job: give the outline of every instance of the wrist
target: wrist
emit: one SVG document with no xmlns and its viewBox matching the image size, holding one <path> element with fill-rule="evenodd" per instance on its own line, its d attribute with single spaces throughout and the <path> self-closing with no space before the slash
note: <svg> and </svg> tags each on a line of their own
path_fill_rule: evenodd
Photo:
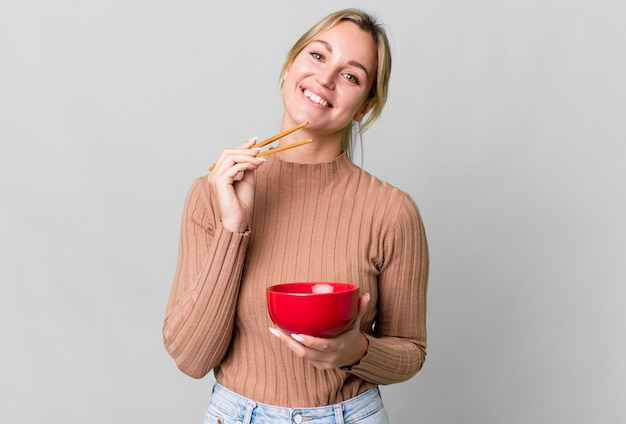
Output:
<svg viewBox="0 0 626 424">
<path fill-rule="evenodd" d="M 237 223 L 231 223 L 226 220 L 226 221 L 220 217 L 220 221 L 223 227 L 224 228 L 229 231 L 233 233 L 243 235 L 248 233 L 249 232 L 249 228 L 247 224 Z"/>
<path fill-rule="evenodd" d="M 340 369 L 346 371 L 350 371 L 353 367 L 358 365 L 365 356 L 367 352 L 369 345 L 369 341 L 362 332 L 359 332 L 359 339 L 360 337 L 359 347 L 356 351 L 358 352 L 358 358 L 349 365 L 345 365 L 340 367 Z"/>
</svg>

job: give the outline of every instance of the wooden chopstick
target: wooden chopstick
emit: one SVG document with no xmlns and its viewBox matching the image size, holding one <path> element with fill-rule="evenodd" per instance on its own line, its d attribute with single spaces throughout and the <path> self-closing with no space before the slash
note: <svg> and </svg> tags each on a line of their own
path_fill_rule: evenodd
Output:
<svg viewBox="0 0 626 424">
<path fill-rule="evenodd" d="M 287 135 L 292 133 L 305 126 L 308 125 L 308 121 L 300 124 L 290 129 L 284 131 L 261 142 L 255 144 L 253 147 L 262 147 Z"/>
<path fill-rule="evenodd" d="M 280 133 L 273 136 L 261 142 L 259 142 L 252 146 L 254 148 L 260 148 L 296 131 L 304 126 L 308 125 L 309 121 L 306 121 Z M 280 147 L 263 152 L 261 152 L 255 157 L 260 157 L 275 153 L 305 144 L 313 141 L 313 139 L 307 140 L 291 144 L 291 145 Z M 216 164 L 215 163 L 209 167 L 209 171 L 213 171 Z"/>
<path fill-rule="evenodd" d="M 309 143 L 314 141 L 314 139 L 309 139 L 293 143 L 291 144 L 278 147 L 261 152 L 256 155 L 256 157 L 261 157 L 273 154 Z"/>
</svg>

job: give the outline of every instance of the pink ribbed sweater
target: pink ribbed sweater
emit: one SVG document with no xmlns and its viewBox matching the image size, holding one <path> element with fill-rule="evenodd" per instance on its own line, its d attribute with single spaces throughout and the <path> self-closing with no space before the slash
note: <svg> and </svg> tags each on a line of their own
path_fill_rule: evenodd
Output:
<svg viewBox="0 0 626 424">
<path fill-rule="evenodd" d="M 249 231 L 244 234 L 235 234 L 222 227 L 205 177 L 197 179 L 189 191 L 183 215 L 178 264 L 163 326 L 164 345 L 180 369 L 198 379 L 214 369 L 217 381 L 231 390 L 259 402 L 287 407 L 312 407 L 331 404 L 351 398 L 377 385 L 404 381 L 421 369 L 426 353 L 426 294 L 428 274 L 428 253 L 425 233 L 417 207 L 406 193 L 381 181 L 354 165 L 343 154 L 329 163 L 313 164 L 287 163 L 272 155 L 257 171 L 254 215 Z M 321 371 L 296 356 L 267 330 L 272 323 L 267 312 L 265 290 L 268 285 L 293 281 L 342 281 L 360 285 L 360 294 L 371 293 L 371 299 L 361 328 L 369 342 L 368 351 L 358 364 L 347 370 Z"/>
</svg>

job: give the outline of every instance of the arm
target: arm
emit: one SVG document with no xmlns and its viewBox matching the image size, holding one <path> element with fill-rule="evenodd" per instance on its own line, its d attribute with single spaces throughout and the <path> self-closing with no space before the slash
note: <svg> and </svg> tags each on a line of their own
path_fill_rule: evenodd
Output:
<svg viewBox="0 0 626 424">
<path fill-rule="evenodd" d="M 243 266 L 248 239 L 247 234 L 254 201 L 254 171 L 264 160 L 255 157 L 259 150 L 252 148 L 256 139 L 252 139 L 236 148 L 225 150 L 219 158 L 211 175 L 197 180 L 190 190 L 185 205 L 182 222 L 178 264 L 163 326 L 164 345 L 181 370 L 192 377 L 201 378 L 221 362 L 226 353 L 231 340 Z"/>
<path fill-rule="evenodd" d="M 183 372 L 195 378 L 201 378 L 220 363 L 226 352 L 231 338 L 241 275 L 248 237 L 225 229 L 215 217 L 208 196 L 207 180 L 204 178 L 196 180 L 187 197 L 182 221 L 178 263 L 163 325 L 163 338 L 165 347 Z"/>
<path fill-rule="evenodd" d="M 390 237 L 385 242 L 385 253 L 386 259 L 379 276 L 378 286 L 379 290 L 378 308 L 374 330 L 365 333 L 369 343 L 366 354 L 357 365 L 351 367 L 351 373 L 376 384 L 390 384 L 404 381 L 415 375 L 421 368 L 426 358 L 426 297 L 429 268 L 429 258 L 427 242 L 424 227 L 417 207 L 410 197 L 406 196 Z"/>
</svg>

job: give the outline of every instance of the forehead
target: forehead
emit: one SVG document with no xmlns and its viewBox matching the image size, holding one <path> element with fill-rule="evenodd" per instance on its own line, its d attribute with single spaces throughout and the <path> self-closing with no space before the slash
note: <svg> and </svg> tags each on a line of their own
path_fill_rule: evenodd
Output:
<svg viewBox="0 0 626 424">
<path fill-rule="evenodd" d="M 371 34 L 363 30 L 356 24 L 350 21 L 342 21 L 327 30 L 322 32 L 313 38 L 311 43 L 323 44 L 329 50 L 334 54 L 348 61 L 355 61 L 363 65 L 367 70 L 369 74 L 375 74 L 377 62 L 377 47 Z"/>
</svg>

